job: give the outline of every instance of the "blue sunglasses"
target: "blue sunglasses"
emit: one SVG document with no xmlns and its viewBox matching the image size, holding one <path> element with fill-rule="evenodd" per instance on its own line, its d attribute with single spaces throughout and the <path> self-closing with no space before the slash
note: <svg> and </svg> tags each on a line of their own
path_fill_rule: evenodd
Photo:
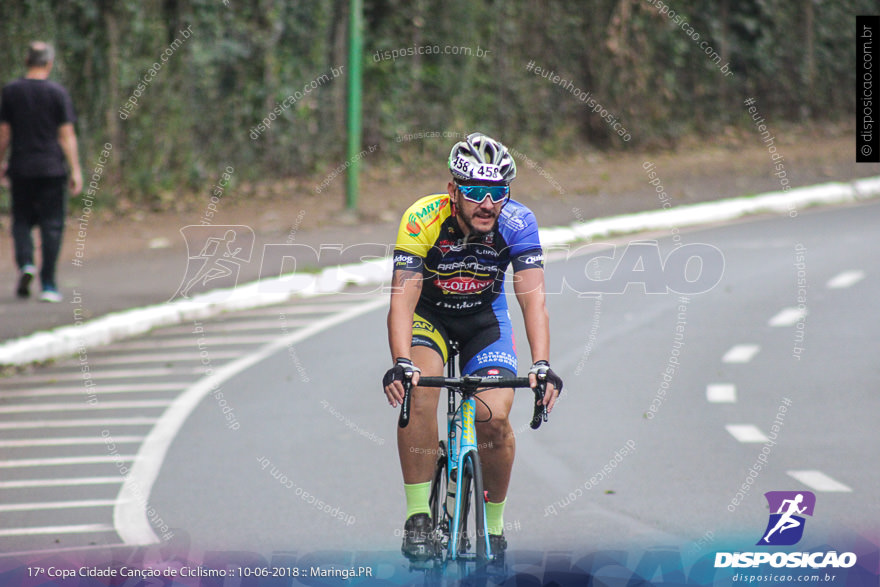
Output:
<svg viewBox="0 0 880 587">
<path fill-rule="evenodd" d="M 510 187 L 506 185 L 485 186 L 479 185 L 459 185 L 457 186 L 463 197 L 469 201 L 479 204 L 483 203 L 487 195 L 493 204 L 499 203 L 505 200 L 509 195 L 510 191 Z"/>
</svg>

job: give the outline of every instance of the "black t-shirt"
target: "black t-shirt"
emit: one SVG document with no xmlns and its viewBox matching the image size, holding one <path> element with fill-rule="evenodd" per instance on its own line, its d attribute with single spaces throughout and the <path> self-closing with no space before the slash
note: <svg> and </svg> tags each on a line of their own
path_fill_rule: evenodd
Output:
<svg viewBox="0 0 880 587">
<path fill-rule="evenodd" d="M 58 129 L 62 124 L 76 122 L 76 117 L 72 101 L 67 91 L 60 84 L 47 80 L 22 78 L 4 85 L 0 99 L 0 121 L 9 123 L 12 131 L 11 153 L 9 163 L 9 175 L 15 177 L 61 177 L 67 174 L 64 155 L 58 140 Z"/>
</svg>

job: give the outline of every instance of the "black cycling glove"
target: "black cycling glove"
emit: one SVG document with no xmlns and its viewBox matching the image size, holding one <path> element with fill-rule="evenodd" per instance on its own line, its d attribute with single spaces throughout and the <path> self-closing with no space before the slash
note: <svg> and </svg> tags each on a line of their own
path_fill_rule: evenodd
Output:
<svg viewBox="0 0 880 587">
<path fill-rule="evenodd" d="M 550 368 L 548 361 L 544 360 L 541 360 L 534 363 L 530 369 L 529 374 L 535 374 L 540 382 L 546 381 L 552 383 L 559 393 L 561 394 L 563 387 L 563 382 L 559 376 Z"/>
<path fill-rule="evenodd" d="M 390 385 L 394 380 L 403 381 L 411 381 L 414 372 L 422 372 L 418 367 L 414 366 L 411 360 L 403 358 L 397 358 L 396 361 L 395 366 L 387 371 L 383 378 L 383 387 Z"/>
</svg>

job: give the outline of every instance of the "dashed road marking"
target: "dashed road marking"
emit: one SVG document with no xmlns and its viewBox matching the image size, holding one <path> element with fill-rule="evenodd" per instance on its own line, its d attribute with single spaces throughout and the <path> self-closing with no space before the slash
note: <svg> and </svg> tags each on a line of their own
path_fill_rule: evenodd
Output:
<svg viewBox="0 0 880 587">
<path fill-rule="evenodd" d="M 726 425 L 725 427 L 730 434 L 737 440 L 744 443 L 759 443 L 766 442 L 769 440 L 760 429 L 753 425 L 743 424 L 737 425 Z"/>
<path fill-rule="evenodd" d="M 736 386 L 733 384 L 722 383 L 720 384 L 711 384 L 707 386 L 706 391 L 707 400 L 712 403 L 734 403 L 737 401 Z"/>
<path fill-rule="evenodd" d="M 865 272 L 860 270 L 849 270 L 841 273 L 831 279 L 826 283 L 826 287 L 830 289 L 841 289 L 850 287 L 865 278 Z"/>
<path fill-rule="evenodd" d="M 788 475 L 814 490 L 825 492 L 853 492 L 850 487 L 817 470 L 796 470 L 792 471 L 787 471 Z"/>
<path fill-rule="evenodd" d="M 782 310 L 768 321 L 768 326 L 775 327 L 793 326 L 805 318 L 807 312 L 805 308 L 790 307 Z"/>
<path fill-rule="evenodd" d="M 740 344 L 742 345 L 737 345 L 728 350 L 722 358 L 722 362 L 727 363 L 749 363 L 760 350 L 760 346 L 753 344 Z"/>
</svg>

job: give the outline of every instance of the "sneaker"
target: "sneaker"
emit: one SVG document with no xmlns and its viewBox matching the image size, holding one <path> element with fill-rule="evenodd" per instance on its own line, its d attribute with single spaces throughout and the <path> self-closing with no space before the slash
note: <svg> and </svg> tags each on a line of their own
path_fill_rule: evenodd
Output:
<svg viewBox="0 0 880 587">
<path fill-rule="evenodd" d="M 35 267 L 32 265 L 27 265 L 22 268 L 17 288 L 16 293 L 19 298 L 27 298 L 30 294 L 30 287 L 35 275 Z"/>
<path fill-rule="evenodd" d="M 406 522 L 404 528 L 404 536 L 401 551 L 404 556 L 410 559 L 421 560 L 431 559 L 435 553 L 433 537 L 433 524 L 429 515 L 424 513 L 419 513 L 411 516 Z"/>
<path fill-rule="evenodd" d="M 44 289 L 39 300 L 43 302 L 56 303 L 63 301 L 63 297 L 57 290 L 49 288 Z"/>
<path fill-rule="evenodd" d="M 503 534 L 498 535 L 490 534 L 489 539 L 490 546 L 493 557 L 492 562 L 493 565 L 503 565 L 505 553 L 507 546 L 507 541 Z"/>
</svg>

